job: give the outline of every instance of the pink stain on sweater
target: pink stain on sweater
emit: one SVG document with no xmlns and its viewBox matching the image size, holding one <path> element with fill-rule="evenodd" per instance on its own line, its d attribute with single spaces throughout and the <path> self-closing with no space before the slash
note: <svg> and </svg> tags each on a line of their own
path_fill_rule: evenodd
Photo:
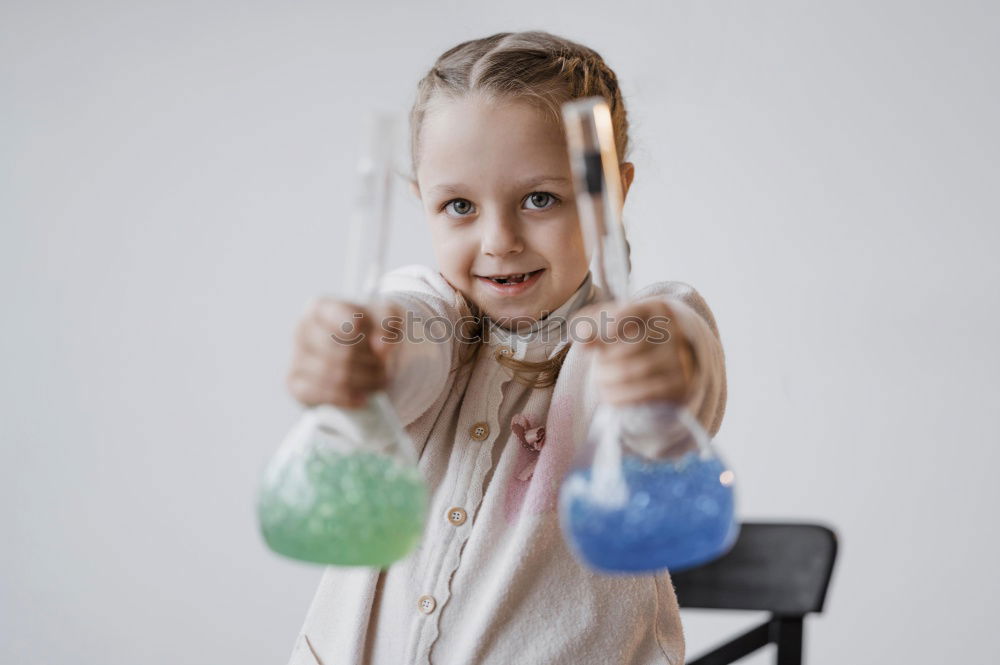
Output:
<svg viewBox="0 0 1000 665">
<path fill-rule="evenodd" d="M 559 484 L 568 467 L 574 451 L 570 400 L 564 397 L 550 405 L 548 418 L 544 426 L 534 426 L 530 418 L 521 413 L 512 418 L 511 429 L 520 444 L 514 471 L 507 486 L 504 505 L 505 518 L 509 524 L 517 520 L 523 505 L 534 515 L 554 510 L 557 504 Z"/>
</svg>

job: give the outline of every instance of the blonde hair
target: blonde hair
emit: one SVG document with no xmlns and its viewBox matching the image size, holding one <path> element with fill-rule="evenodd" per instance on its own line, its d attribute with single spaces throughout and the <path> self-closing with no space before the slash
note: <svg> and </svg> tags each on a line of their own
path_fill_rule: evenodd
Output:
<svg viewBox="0 0 1000 665">
<path fill-rule="evenodd" d="M 463 42 L 444 52 L 418 84 L 416 98 L 410 113 L 411 168 L 415 180 L 421 147 L 421 130 L 425 116 L 436 100 L 457 100 L 474 93 L 495 101 L 511 99 L 530 102 L 561 126 L 561 104 L 572 99 L 595 96 L 603 97 L 609 105 L 620 163 L 624 163 L 629 149 L 627 113 L 615 73 L 595 50 L 540 30 L 513 33 L 499 33 L 483 38 Z M 553 358 L 537 363 L 497 355 L 497 361 L 512 371 L 515 379 L 534 388 L 554 385 L 570 345 L 566 344 Z M 472 342 L 464 343 L 456 369 L 472 361 L 483 344 L 483 316 L 477 305 L 459 293 L 457 306 L 470 325 L 461 338 Z"/>
</svg>

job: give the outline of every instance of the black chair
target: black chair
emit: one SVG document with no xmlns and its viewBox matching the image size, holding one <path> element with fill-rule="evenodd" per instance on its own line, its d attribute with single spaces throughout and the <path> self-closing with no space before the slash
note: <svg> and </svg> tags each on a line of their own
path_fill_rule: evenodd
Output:
<svg viewBox="0 0 1000 665">
<path fill-rule="evenodd" d="M 810 524 L 744 523 L 737 541 L 730 552 L 709 564 L 671 575 L 681 608 L 770 611 L 769 620 L 692 661 L 687 665 L 727 665 L 771 643 L 777 644 L 777 665 L 798 665 L 802 662 L 803 626 L 806 613 L 822 611 L 837 552 L 836 534 L 827 527 Z"/>
</svg>

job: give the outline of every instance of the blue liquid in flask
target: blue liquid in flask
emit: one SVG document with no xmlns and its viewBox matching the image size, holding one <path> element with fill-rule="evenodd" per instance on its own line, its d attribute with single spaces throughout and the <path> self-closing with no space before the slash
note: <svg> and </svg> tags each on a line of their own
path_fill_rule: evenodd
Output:
<svg viewBox="0 0 1000 665">
<path fill-rule="evenodd" d="M 675 571 L 696 566 L 724 554 L 734 543 L 739 531 L 734 515 L 732 475 L 717 457 L 702 458 L 694 451 L 677 460 L 648 460 L 632 455 L 622 458 L 622 471 L 627 490 L 627 500 L 619 506 L 603 504 L 592 497 L 590 468 L 573 470 L 565 479 L 561 499 L 562 525 L 568 539 L 580 557 L 595 569 L 611 572 L 629 573 L 650 572 L 666 568 Z"/>
</svg>

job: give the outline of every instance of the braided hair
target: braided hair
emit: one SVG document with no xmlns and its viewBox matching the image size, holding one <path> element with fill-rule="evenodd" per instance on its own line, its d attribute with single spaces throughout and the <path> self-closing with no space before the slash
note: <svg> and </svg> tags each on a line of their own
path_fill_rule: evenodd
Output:
<svg viewBox="0 0 1000 665">
<path fill-rule="evenodd" d="M 418 84 L 416 97 L 410 113 L 412 172 L 416 174 L 420 151 L 421 130 L 424 117 L 434 101 L 440 98 L 460 99 L 474 92 L 496 98 L 515 98 L 535 103 L 555 120 L 561 123 L 561 104 L 572 99 L 595 96 L 602 96 L 609 105 L 619 158 L 624 163 L 629 149 L 629 121 L 616 75 L 599 53 L 588 47 L 543 31 L 528 31 L 515 33 L 498 33 L 484 38 L 463 42 L 444 52 Z"/>
</svg>

